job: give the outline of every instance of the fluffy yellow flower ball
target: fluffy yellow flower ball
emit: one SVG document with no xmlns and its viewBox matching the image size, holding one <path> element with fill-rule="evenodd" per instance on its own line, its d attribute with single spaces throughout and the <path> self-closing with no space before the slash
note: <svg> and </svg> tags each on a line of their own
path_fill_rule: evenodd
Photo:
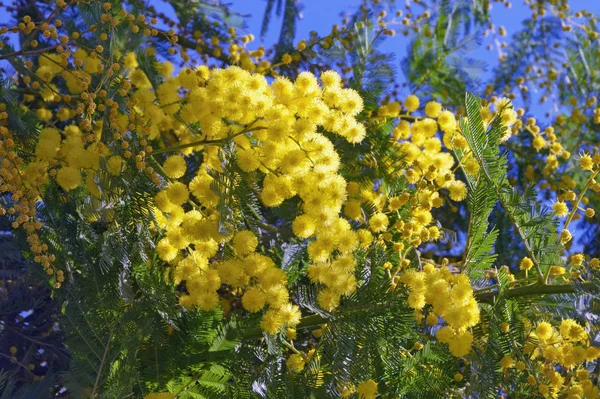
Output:
<svg viewBox="0 0 600 399">
<path fill-rule="evenodd" d="M 553 334 L 553 329 L 550 323 L 546 322 L 540 322 L 536 328 L 536 334 L 539 339 L 543 341 L 548 341 L 546 340 L 552 339 L 551 338 Z"/>
<path fill-rule="evenodd" d="M 173 182 L 168 188 L 166 192 L 168 200 L 175 205 L 181 205 L 188 201 L 189 197 L 189 193 L 188 189 L 184 183 L 178 182 Z"/>
<path fill-rule="evenodd" d="M 539 152 L 539 151 L 545 147 L 546 147 L 547 143 L 545 139 L 539 135 L 536 134 L 533 139 L 532 142 L 533 147 Z"/>
<path fill-rule="evenodd" d="M 58 172 L 56 176 L 56 180 L 61 187 L 66 191 L 69 191 L 78 187 L 81 181 L 81 173 L 77 168 L 69 166 L 61 168 Z"/>
<path fill-rule="evenodd" d="M 280 313 L 270 308 L 263 316 L 261 319 L 260 326 L 263 331 L 269 334 L 275 334 L 279 332 L 284 325 L 284 321 Z"/>
<path fill-rule="evenodd" d="M 513 368 L 515 365 L 515 360 L 510 355 L 506 355 L 501 359 L 500 364 L 500 366 L 504 369 Z"/>
<path fill-rule="evenodd" d="M 334 309 L 339 306 L 340 300 L 340 295 L 328 289 L 321 291 L 317 296 L 317 301 L 320 306 L 325 309 L 329 311 Z"/>
<path fill-rule="evenodd" d="M 204 311 L 208 312 L 214 309 L 218 306 L 219 302 L 219 296 L 214 292 L 204 291 L 198 294 L 197 294 L 195 298 L 197 306 Z"/>
<path fill-rule="evenodd" d="M 336 71 L 330 70 L 321 73 L 320 77 L 323 84 L 324 88 L 329 89 L 337 89 L 341 88 L 341 77 Z"/>
<path fill-rule="evenodd" d="M 117 155 L 113 156 L 111 156 L 107 161 L 107 169 L 110 175 L 117 176 L 121 174 L 122 165 L 123 161 L 123 158 Z"/>
<path fill-rule="evenodd" d="M 438 324 L 439 320 L 438 316 L 434 313 L 432 312 L 428 314 L 428 315 L 426 318 L 426 323 L 431 326 L 434 326 Z"/>
<path fill-rule="evenodd" d="M 243 256 L 248 254 L 254 251 L 258 245 L 258 240 L 254 233 L 247 230 L 236 232 L 233 240 L 233 244 L 237 254 Z"/>
<path fill-rule="evenodd" d="M 295 326 L 299 324 L 302 316 L 300 309 L 297 305 L 287 304 L 280 308 L 280 313 L 288 326 Z"/>
<path fill-rule="evenodd" d="M 403 104 L 406 109 L 410 112 L 414 112 L 415 111 L 419 108 L 420 102 L 418 97 L 414 95 L 408 95 Z"/>
<path fill-rule="evenodd" d="M 461 201 L 466 198 L 467 192 L 466 186 L 464 182 L 458 180 L 454 180 L 446 183 L 445 187 L 449 190 L 449 194 L 450 198 L 454 201 Z"/>
<path fill-rule="evenodd" d="M 427 116 L 431 118 L 435 118 L 438 117 L 442 110 L 442 107 L 440 103 L 433 101 L 431 101 L 426 104 L 425 108 L 425 112 Z"/>
<path fill-rule="evenodd" d="M 584 260 L 584 255 L 581 253 L 577 253 L 579 254 L 573 254 L 571 257 L 571 263 L 576 266 L 580 266 L 582 265 Z"/>
<path fill-rule="evenodd" d="M 582 326 L 581 326 L 575 321 L 571 319 L 566 319 L 561 322 L 560 329 L 560 333 L 563 338 L 568 340 L 577 341 L 583 341 L 587 338 L 587 334 Z"/>
<path fill-rule="evenodd" d="M 173 179 L 177 179 L 182 177 L 185 173 L 187 166 L 185 161 L 182 157 L 177 155 L 174 155 L 167 158 L 163 165 L 163 168 L 168 177 Z"/>
<path fill-rule="evenodd" d="M 454 332 L 452 328 L 448 326 L 444 326 L 437 330 L 436 335 L 437 340 L 443 343 L 449 343 L 453 336 L 454 336 Z"/>
<path fill-rule="evenodd" d="M 524 257 L 521 261 L 519 266 L 521 270 L 529 270 L 531 269 L 533 265 L 533 261 L 528 257 Z"/>
<path fill-rule="evenodd" d="M 460 357 L 465 356 L 470 353 L 473 340 L 473 335 L 468 331 L 467 331 L 457 334 L 449 340 L 449 349 L 452 355 L 456 357 Z"/>
<path fill-rule="evenodd" d="M 46 128 L 41 130 L 39 135 L 38 142 L 36 148 L 36 156 L 39 160 L 46 161 L 53 159 L 56 155 L 60 147 L 61 139 L 60 133 L 56 129 L 52 128 Z"/>
<path fill-rule="evenodd" d="M 136 54 L 132 52 L 129 52 L 123 56 L 123 62 L 126 68 L 131 69 L 137 68 L 138 66 L 137 57 L 136 59 Z"/>
<path fill-rule="evenodd" d="M 388 216 L 382 213 L 375 213 L 369 220 L 369 226 L 373 232 L 378 233 L 376 232 L 381 232 L 387 230 L 389 223 L 389 221 Z"/>
<path fill-rule="evenodd" d="M 374 380 L 370 379 L 360 383 L 356 390 L 359 395 L 359 398 L 368 399 L 372 399 L 376 398 L 378 391 L 378 385 Z"/>
<path fill-rule="evenodd" d="M 261 310 L 265 306 L 267 298 L 264 292 L 260 289 L 256 287 L 249 287 L 246 291 L 242 298 L 242 304 L 244 308 L 250 312 L 257 312 Z"/>
<path fill-rule="evenodd" d="M 561 231 L 560 236 L 560 242 L 563 244 L 565 244 L 569 242 L 572 238 L 572 236 L 569 230 L 565 229 Z"/>
<path fill-rule="evenodd" d="M 593 170 L 594 164 L 593 160 L 591 156 L 587 154 L 585 154 L 580 157 L 580 165 L 583 170 L 591 171 Z"/>
<path fill-rule="evenodd" d="M 316 227 L 316 223 L 314 222 L 314 218 L 308 215 L 300 215 L 295 218 L 292 224 L 292 228 L 295 235 L 302 238 L 307 238 L 314 234 Z"/>
<path fill-rule="evenodd" d="M 559 217 L 563 217 L 568 215 L 569 214 L 569 210 L 567 205 L 563 202 L 559 201 L 554 204 L 552 208 L 555 214 Z"/>
<path fill-rule="evenodd" d="M 596 213 L 594 209 L 592 208 L 586 208 L 584 212 L 585 216 L 588 218 L 592 218 L 594 217 Z"/>
<path fill-rule="evenodd" d="M 293 354 L 287 359 L 286 364 L 288 370 L 293 371 L 291 372 L 297 373 L 301 372 L 304 368 L 305 364 L 304 360 L 302 356 L 298 354 Z"/>
<path fill-rule="evenodd" d="M 177 257 L 178 251 L 169 241 L 166 237 L 165 239 L 160 240 L 156 248 L 158 254 L 161 259 L 167 262 L 171 261 Z"/>
<path fill-rule="evenodd" d="M 457 122 L 455 117 L 453 113 L 447 110 L 446 111 L 442 111 L 439 115 L 437 119 L 439 125 L 442 131 L 446 133 L 451 133 L 455 131 L 457 127 Z"/>
</svg>

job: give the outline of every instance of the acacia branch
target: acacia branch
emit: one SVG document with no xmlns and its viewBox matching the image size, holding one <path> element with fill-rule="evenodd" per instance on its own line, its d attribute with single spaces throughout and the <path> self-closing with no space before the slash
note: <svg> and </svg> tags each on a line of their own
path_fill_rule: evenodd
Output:
<svg viewBox="0 0 600 399">
<path fill-rule="evenodd" d="M 166 148 L 157 149 L 152 151 L 152 154 L 156 154 L 179 151 L 186 148 L 207 145 L 217 145 L 224 144 L 230 142 L 234 138 L 246 133 L 258 130 L 263 130 L 267 127 L 256 127 L 252 128 L 248 127 L 248 128 L 234 134 L 221 139 L 205 140 L 201 140 L 189 143 L 182 144 Z"/>
<path fill-rule="evenodd" d="M 57 45 L 47 47 L 29 51 L 24 51 L 23 49 L 13 52 L 6 54 L 0 56 L 0 60 L 17 57 L 20 56 L 24 57 L 42 54 L 51 50 L 52 50 L 59 46 Z"/>
<path fill-rule="evenodd" d="M 169 33 L 159 29 L 158 32 L 157 38 L 163 41 L 167 41 L 172 44 L 177 44 L 183 48 L 194 50 L 201 55 L 204 54 L 219 60 L 227 64 L 231 65 L 233 64 L 233 60 L 222 52 L 218 57 L 214 53 L 214 49 L 210 47 L 204 43 L 189 39 L 182 35 L 176 35 L 178 40 L 174 43 L 170 40 L 171 35 Z"/>
<path fill-rule="evenodd" d="M 492 177 L 486 163 L 482 150 L 478 149 L 476 145 L 472 145 L 467 137 L 467 141 L 474 158 L 478 163 L 485 179 L 492 186 L 497 198 L 504 209 L 511 223 L 521 239 L 522 242 L 529 257 L 532 261 L 538 274 L 538 283 L 541 285 L 546 285 L 546 280 L 543 272 L 541 269 L 540 263 L 529 243 L 520 223 L 518 222 L 511 206 L 507 202 L 502 192 L 502 185 L 497 182 L 495 178 Z M 467 108 L 469 108 L 469 94 L 467 94 Z M 471 136 L 474 134 L 470 125 L 468 128 L 471 133 Z M 472 142 L 475 137 L 470 137 Z"/>
<path fill-rule="evenodd" d="M 499 188 L 494 182 L 488 181 L 493 184 L 498 198 L 502 206 L 505 210 L 507 215 L 522 241 L 526 251 L 531 259 L 535 267 L 538 274 L 538 282 L 542 285 L 546 285 L 546 280 L 543 273 L 541 269 L 540 263 L 529 244 L 521 226 L 516 219 L 515 215 L 513 214 L 512 209 L 506 202 L 499 190 Z"/>
<path fill-rule="evenodd" d="M 96 377 L 95 383 L 93 388 L 91 397 L 94 398 L 96 397 L 96 392 L 99 387 L 100 383 L 101 376 L 103 371 L 104 364 L 106 363 L 106 360 L 108 353 L 112 336 L 112 330 L 111 333 L 110 333 L 106 344 L 105 349 L 101 362 L 99 366 L 98 373 Z"/>
<path fill-rule="evenodd" d="M 536 284 L 534 285 L 526 286 L 509 289 L 502 291 L 502 295 L 508 298 L 527 296 L 543 295 L 564 294 L 574 293 L 578 291 L 578 287 L 571 284 L 551 285 L 546 285 Z M 491 304 L 495 302 L 496 298 L 500 295 L 500 291 L 494 291 L 488 292 L 475 293 L 475 297 L 478 302 Z M 581 285 L 585 288 L 592 288 L 594 287 L 593 283 L 588 282 Z"/>
</svg>

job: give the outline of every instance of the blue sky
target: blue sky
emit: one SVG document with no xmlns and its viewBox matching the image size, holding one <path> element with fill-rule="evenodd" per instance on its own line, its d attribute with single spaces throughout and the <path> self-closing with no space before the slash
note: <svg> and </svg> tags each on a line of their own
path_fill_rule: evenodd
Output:
<svg viewBox="0 0 600 399">
<path fill-rule="evenodd" d="M 333 24 L 340 23 L 342 14 L 352 14 L 360 4 L 361 0 L 298 0 L 303 5 L 302 18 L 298 21 L 296 43 L 304 38 L 308 38 L 310 31 L 315 30 L 321 35 L 327 35 L 331 30 Z M 246 33 L 253 33 L 257 39 L 250 47 L 257 47 L 262 44 L 269 47 L 277 42 L 281 26 L 281 18 L 273 14 L 269 29 L 264 41 L 260 40 L 259 35 L 267 0 L 222 0 L 222 3 L 230 4 L 232 9 L 240 14 L 248 16 L 247 21 L 248 28 Z M 506 8 L 503 4 L 493 2 L 491 13 L 496 26 L 503 26 L 507 32 L 506 40 L 510 46 L 510 37 L 521 30 L 523 20 L 529 17 L 531 13 L 523 0 L 514 0 L 511 8 Z M 491 76 L 490 72 L 498 63 L 498 54 L 495 48 L 490 51 L 485 49 L 485 45 L 491 43 L 489 38 L 484 40 L 484 45 L 467 56 L 483 61 L 487 64 L 487 71 L 480 75 L 480 79 L 484 81 Z M 398 64 L 406 54 L 409 41 L 400 34 L 393 38 L 389 38 L 380 48 L 384 52 L 395 53 Z M 578 11 L 585 9 L 600 16 L 600 0 L 569 0 L 571 10 Z M 174 15 L 170 6 L 163 0 L 152 0 L 151 2 L 159 10 L 164 12 L 168 15 Z M 534 105 L 532 111 L 541 116 L 548 110 Z M 403 4 L 399 9 L 405 10 L 403 5 L 410 0 L 396 0 L 396 4 Z M 418 6 L 413 6 L 413 10 L 423 10 Z"/>
<path fill-rule="evenodd" d="M 298 22 L 297 31 L 297 41 L 308 37 L 310 31 L 315 30 L 321 35 L 325 35 L 330 32 L 332 25 L 341 21 L 340 15 L 344 13 L 351 13 L 356 10 L 361 1 L 357 0 L 300 0 L 304 6 L 302 19 Z M 510 9 L 499 3 L 493 3 L 491 12 L 492 18 L 496 25 L 505 27 L 508 33 L 507 39 L 510 43 L 510 36 L 521 29 L 523 20 L 532 14 L 522 0 L 514 0 Z M 226 2 L 231 4 L 233 10 L 251 16 L 248 20 L 248 31 L 258 37 L 267 0 L 227 0 Z M 396 54 L 396 59 L 400 60 L 405 53 L 408 41 L 402 37 L 398 36 L 386 41 L 382 49 Z M 585 9 L 600 16 L 600 0 L 570 0 L 571 10 L 576 11 Z M 277 41 L 282 20 L 274 15 L 267 35 L 264 42 L 265 45 L 272 45 Z M 497 64 L 498 57 L 495 50 L 490 51 L 482 49 L 472 55 L 486 62 L 491 68 Z M 405 2 L 397 1 L 398 5 Z"/>
<path fill-rule="evenodd" d="M 331 30 L 332 25 L 341 21 L 340 15 L 353 13 L 362 1 L 359 0 L 299 0 L 304 7 L 302 13 L 302 19 L 298 21 L 296 42 L 304 38 L 308 38 L 310 31 L 315 30 L 321 35 L 327 35 Z M 257 39 L 255 46 L 262 44 L 268 46 L 273 45 L 278 39 L 281 26 L 281 19 L 274 15 L 264 42 L 260 41 L 259 35 L 264 12 L 267 4 L 267 0 L 222 0 L 222 3 L 229 4 L 233 10 L 248 16 L 248 33 L 254 33 Z M 520 30 L 523 19 L 529 16 L 530 12 L 524 4 L 523 0 L 514 0 L 512 8 L 508 9 L 502 4 L 494 2 L 491 13 L 497 26 L 504 26 L 507 30 L 509 38 L 514 33 Z M 401 59 L 406 53 L 408 41 L 402 37 L 389 38 L 383 46 L 382 50 L 395 53 L 397 61 Z M 600 0 L 570 0 L 571 9 L 575 11 L 585 9 L 600 16 Z M 497 54 L 495 50 L 488 51 L 483 48 L 471 55 L 488 63 L 490 69 L 497 64 Z M 170 16 L 175 16 L 172 7 L 163 0 L 149 0 L 149 3 L 155 6 L 157 10 L 161 11 Z M 0 23 L 7 23 L 7 13 L 0 13 Z M 396 4 L 404 4 L 403 0 L 397 0 Z M 412 7 L 416 10 L 421 8 Z"/>
</svg>

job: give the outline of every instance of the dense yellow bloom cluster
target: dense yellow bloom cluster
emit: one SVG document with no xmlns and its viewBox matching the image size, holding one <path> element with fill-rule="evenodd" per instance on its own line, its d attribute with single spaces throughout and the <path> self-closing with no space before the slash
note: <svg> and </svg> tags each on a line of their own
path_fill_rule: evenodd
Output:
<svg viewBox="0 0 600 399">
<path fill-rule="evenodd" d="M 51 128 L 46 128 L 41 130 L 36 148 L 36 156 L 38 161 L 58 166 L 60 167 L 55 174 L 51 173 L 54 177 L 59 185 L 67 192 L 76 188 L 81 184 L 82 178 L 81 170 L 90 170 L 88 175 L 93 180 L 94 173 L 99 167 L 101 155 L 106 155 L 108 150 L 102 145 L 93 144 L 86 147 L 79 128 L 75 125 L 71 125 L 70 127 L 66 128 L 62 134 L 57 129 Z M 90 181 L 89 185 L 94 184 Z"/>
<path fill-rule="evenodd" d="M 286 367 L 291 371 L 295 373 L 299 373 L 300 372 L 304 369 L 305 365 L 305 360 L 303 356 L 299 354 L 293 354 L 287 359 L 286 363 Z"/>
<path fill-rule="evenodd" d="M 84 49 L 79 49 L 72 54 L 70 66 L 69 59 L 62 54 L 51 53 L 40 59 L 39 66 L 35 73 L 44 85 L 41 94 L 49 101 L 69 100 L 70 96 L 61 97 L 55 82 L 61 79 L 65 80 L 67 88 L 72 95 L 80 95 L 83 101 L 76 110 L 68 106 L 58 109 L 56 116 L 62 123 L 75 119 L 78 114 L 87 113 L 86 118 L 77 124 L 73 123 L 68 125 L 61 131 L 52 127 L 43 128 L 40 132 L 35 151 L 37 160 L 47 166 L 43 172 L 48 172 L 66 192 L 72 190 L 81 185 L 84 172 L 87 179 L 86 183 L 90 192 L 97 195 L 98 190 L 94 182 L 94 176 L 100 165 L 100 158 L 110 155 L 108 148 L 100 141 L 102 128 L 102 121 L 94 121 L 93 114 L 97 107 L 95 101 L 97 94 L 85 92 L 88 88 L 93 76 L 103 72 L 101 60 L 96 52 L 89 54 Z M 42 108 L 36 111 L 39 118 L 41 113 L 52 117 L 52 112 Z M 106 92 L 102 91 L 101 96 L 105 96 Z M 113 172 L 115 167 L 113 159 Z"/>
<path fill-rule="evenodd" d="M 40 240 L 38 232 L 42 227 L 41 223 L 35 219 L 37 202 L 40 196 L 40 188 L 48 178 L 45 173 L 46 165 L 42 162 L 33 162 L 28 165 L 19 155 L 19 151 L 12 134 L 6 127 L 2 126 L 0 130 L 0 193 L 10 193 L 13 201 L 12 206 L 6 208 L 0 203 L 0 215 L 8 214 L 14 216 L 13 228 L 23 227 L 27 234 L 27 240 L 36 261 L 42 264 L 51 275 L 56 271 L 50 265 L 55 259 L 54 254 L 47 254 L 48 246 Z M 57 275 L 57 281 L 62 281 L 63 277 L 62 270 Z M 6 109 L 5 104 L 0 104 L 0 109 Z"/>
<path fill-rule="evenodd" d="M 420 311 L 427 309 L 429 313 L 427 320 L 428 324 L 436 325 L 439 316 L 448 324 L 437 330 L 436 336 L 439 341 L 448 344 L 451 353 L 455 356 L 459 357 L 467 355 L 471 350 L 471 344 L 474 336 L 467 329 L 479 323 L 480 312 L 478 304 L 474 297 L 468 276 L 461 274 L 453 275 L 448 268 L 436 268 L 432 265 L 428 264 L 423 267 L 423 272 L 411 270 L 407 271 L 399 279 L 409 288 L 408 305 L 412 308 Z"/>
<path fill-rule="evenodd" d="M 574 398 L 578 397 L 593 398 L 600 398 L 600 389 L 590 379 L 589 373 L 584 366 L 584 362 L 593 362 L 600 357 L 600 349 L 590 345 L 590 339 L 583 326 L 571 319 L 564 319 L 556 329 L 548 322 L 539 322 L 532 331 L 523 348 L 523 353 L 517 356 L 522 360 L 516 361 L 514 357 L 507 354 L 499 363 L 504 370 L 515 368 L 520 372 L 531 371 L 527 382 L 533 385 L 538 385 L 539 392 L 546 397 L 563 397 Z"/>
<path fill-rule="evenodd" d="M 176 84 L 164 83 L 157 91 L 159 103 L 170 104 L 181 102 L 174 111 L 187 123 L 199 125 L 207 141 L 234 138 L 238 167 L 247 172 L 260 171 L 265 174 L 260 197 L 265 206 L 274 207 L 297 195 L 303 200 L 302 212 L 293 222 L 293 232 L 301 238 L 317 237 L 309 245 L 308 251 L 313 259 L 324 262 L 335 249 L 340 255 L 331 268 L 320 265 L 321 277 L 317 278 L 317 269 L 313 268 L 310 274 L 316 281 L 326 281 L 335 291 L 320 294 L 320 304 L 330 309 L 338 305 L 340 294 L 349 294 L 355 290 L 356 284 L 353 274 L 355 263 L 351 253 L 359 244 L 358 237 L 346 220 L 339 217 L 346 195 L 346 181 L 337 173 L 340 161 L 331 141 L 317 131 L 318 125 L 343 137 L 352 143 L 361 141 L 365 134 L 365 127 L 353 118 L 362 110 L 362 100 L 356 92 L 341 87 L 340 77 L 332 70 L 321 75 L 322 87 L 314 75 L 303 72 L 294 82 L 278 77 L 270 86 L 262 75 L 251 74 L 237 67 L 210 70 L 202 67 L 195 71 L 183 70 L 176 80 L 186 90 L 183 98 L 179 98 Z M 299 307 L 289 304 L 286 274 L 267 256 L 254 252 L 258 244 L 258 238 L 250 231 L 239 231 L 232 237 L 219 233 L 219 216 L 216 212 L 218 197 L 211 187 L 213 180 L 209 172 L 222 170 L 218 146 L 205 146 L 204 162 L 195 177 L 186 184 L 176 180 L 184 177 L 187 167 L 184 159 L 176 155 L 169 157 L 162 166 L 171 183 L 155 197 L 156 215 L 159 226 L 167 231 L 156 247 L 162 259 L 175 265 L 175 282 L 185 281 L 189 295 L 182 296 L 181 301 L 186 307 L 197 306 L 205 310 L 214 309 L 219 303 L 217 291 L 223 283 L 240 294 L 243 307 L 250 312 L 259 312 L 268 304 L 270 309 L 263 315 L 261 326 L 267 333 L 275 333 L 285 325 L 292 327 L 300 321 Z M 223 242 L 233 246 L 237 258 L 210 263 Z M 186 212 L 182 206 L 191 201 L 194 209 Z M 181 135 L 180 140 L 184 143 L 198 140 Z M 344 276 L 335 270 L 345 270 Z M 145 109 L 151 105 L 138 104 Z"/>
<path fill-rule="evenodd" d="M 409 183 L 414 184 L 422 181 L 434 184 L 439 188 L 445 188 L 449 190 L 450 198 L 456 201 L 461 201 L 466 195 L 466 188 L 463 182 L 456 180 L 452 168 L 454 164 L 454 160 L 450 152 L 443 151 L 443 146 L 450 150 L 460 142 L 461 147 L 467 144 L 459 133 L 456 119 L 452 113 L 446 110 L 442 111 L 439 103 L 431 102 L 426 105 L 426 117 L 415 117 L 413 122 L 403 119 L 396 126 L 393 135 L 399 151 L 405 155 L 404 159 L 407 164 L 406 177 Z M 400 104 L 396 101 L 380 107 L 379 116 L 392 117 L 402 117 Z M 419 100 L 416 96 L 410 96 L 405 100 L 404 105 L 408 112 L 413 112 L 418 108 Z M 437 136 L 440 129 L 443 133 L 442 140 Z"/>
<path fill-rule="evenodd" d="M 313 262 L 308 269 L 310 280 L 324 286 L 318 297 L 320 305 L 327 309 L 333 309 L 339 304 L 340 298 L 353 292 L 357 284 L 353 274 L 355 261 L 347 255 L 357 248 L 367 248 L 376 240 L 391 241 L 395 250 L 405 255 L 410 248 L 418 247 L 422 242 L 437 240 L 440 236 L 440 229 L 433 224 L 432 209 L 443 206 L 444 202 L 440 190 L 448 190 L 451 200 L 460 201 L 466 197 L 466 186 L 462 181 L 456 180 L 453 170 L 454 160 L 451 154 L 443 149 L 444 145 L 438 136 L 438 129 L 442 129 L 446 141 L 452 141 L 455 136 L 457 141 L 462 137 L 457 130 L 457 123 L 453 113 L 443 110 L 439 103 L 429 102 L 425 111 L 431 118 L 416 118 L 412 124 L 403 119 L 401 103 L 391 102 L 380 107 L 378 116 L 386 118 L 400 118 L 390 142 L 407 166 L 403 173 L 409 184 L 415 188 L 415 193 L 407 192 L 394 196 L 383 191 L 361 186 L 355 182 L 347 184 L 347 199 L 344 205 L 344 216 L 362 224 L 357 231 L 350 230 L 347 220 L 339 219 L 324 233 L 316 232 L 316 239 L 309 244 L 308 252 Z M 294 220 L 294 232 L 301 237 L 309 237 L 320 223 L 319 218 L 311 218 L 310 212 Z M 416 111 L 420 103 L 418 97 L 411 95 L 403 104 L 409 113 Z M 373 203 L 377 211 L 367 218 L 363 208 Z"/>
<path fill-rule="evenodd" d="M 88 90 L 93 77 L 102 74 L 109 76 L 121 68 L 117 62 L 108 71 L 104 68 L 106 60 L 101 57 L 97 51 L 88 53 L 82 49 L 78 49 L 71 54 L 67 52 L 47 52 L 39 61 L 35 74 L 37 80 L 31 85 L 45 101 L 63 104 L 54 112 L 45 108 L 36 109 L 36 116 L 44 123 L 55 117 L 59 123 L 50 123 L 40 129 L 33 153 L 27 164 L 20 158 L 10 132 L 3 127 L 1 159 L 13 162 L 14 171 L 3 176 L 2 192 L 11 192 L 17 204 L 7 211 L 17 216 L 14 228 L 21 225 L 28 231 L 32 251 L 36 254 L 36 260 L 44 265 L 49 274 L 55 274 L 59 285 L 63 278 L 63 272 L 53 267 L 54 255 L 44 253 L 46 245 L 41 243 L 34 232 L 42 225 L 34 219 L 35 213 L 28 209 L 37 202 L 43 189 L 52 179 L 67 193 L 85 184 L 89 194 L 100 199 L 101 189 L 98 185 L 97 174 L 104 160 L 110 176 L 118 176 L 126 164 L 122 156 L 112 154 L 102 137 L 104 125 L 101 111 L 108 111 L 111 128 L 120 128 L 124 133 L 129 127 L 140 126 L 134 112 L 130 117 L 118 111 L 119 103 L 110 99 L 101 104 L 108 94 L 105 90 Z M 134 155 L 128 149 L 129 143 L 124 140 L 120 144 L 126 159 Z M 61 95 L 58 85 L 63 79 L 66 84 L 67 94 Z M 25 103 L 33 101 L 35 96 L 25 95 Z M 74 95 L 80 100 L 76 105 L 71 101 Z M 25 83 L 30 83 L 30 76 L 24 76 Z M 143 169 L 145 164 L 138 162 L 138 169 Z M 3 173 L 11 170 L 6 164 Z M 112 138 L 119 139 L 121 135 L 117 134 Z M 124 85 L 131 84 L 125 81 Z"/>
<path fill-rule="evenodd" d="M 369 380 L 361 382 L 357 387 L 356 391 L 361 399 L 376 399 L 378 391 L 378 387 L 377 383 L 373 380 Z"/>
</svg>

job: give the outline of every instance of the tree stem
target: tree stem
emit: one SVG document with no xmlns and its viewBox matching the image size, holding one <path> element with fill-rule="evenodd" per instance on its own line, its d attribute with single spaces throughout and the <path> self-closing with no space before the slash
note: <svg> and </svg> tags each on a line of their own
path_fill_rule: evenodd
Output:
<svg viewBox="0 0 600 399">
<path fill-rule="evenodd" d="M 267 127 L 256 127 L 254 128 L 248 128 L 241 131 L 235 134 L 221 139 L 207 140 L 201 140 L 189 143 L 182 144 L 166 148 L 160 148 L 152 151 L 152 154 L 156 154 L 172 152 L 178 151 L 186 148 L 199 146 L 204 145 L 217 145 L 226 143 L 236 137 L 249 132 L 257 130 L 263 130 Z"/>
<path fill-rule="evenodd" d="M 552 285 L 545 285 L 537 284 L 532 286 L 526 286 L 514 288 L 503 291 L 503 295 L 509 298 L 519 297 L 523 296 L 544 295 L 574 293 L 576 292 L 576 287 L 570 284 Z M 494 303 L 495 299 L 499 294 L 497 291 L 491 292 L 474 293 L 478 302 L 483 303 Z M 592 283 L 583 283 L 583 286 L 591 288 L 593 287 Z"/>
<path fill-rule="evenodd" d="M 59 45 L 55 45 L 51 46 L 39 49 L 28 51 L 19 50 L 14 52 L 3 55 L 0 56 L 0 60 L 2 60 L 19 56 L 24 57 L 36 55 L 44 53 L 56 48 Z"/>
</svg>

